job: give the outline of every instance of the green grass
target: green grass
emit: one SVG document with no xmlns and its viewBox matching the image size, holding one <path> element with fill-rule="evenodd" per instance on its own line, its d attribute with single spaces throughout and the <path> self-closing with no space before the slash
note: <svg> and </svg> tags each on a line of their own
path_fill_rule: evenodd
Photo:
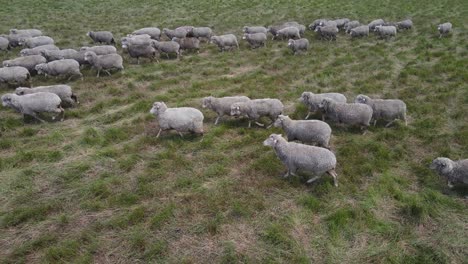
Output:
<svg viewBox="0 0 468 264">
<path fill-rule="evenodd" d="M 163 59 L 158 63 L 132 64 L 124 54 L 125 71 L 97 79 L 93 70 L 83 69 L 84 79 L 70 82 L 81 102 L 78 107 L 66 110 L 65 121 L 42 124 L 30 120 L 23 124 L 20 115 L 4 107 L 0 112 L 0 263 L 11 263 L 296 263 L 464 263 L 468 254 L 466 189 L 449 190 L 441 179 L 427 167 L 434 157 L 443 156 L 459 159 L 468 157 L 468 90 L 467 1 L 457 0 L 445 2 L 423 1 L 238 1 L 184 1 L 169 5 L 166 1 L 39 1 L 21 0 L 2 4 L 0 32 L 5 33 L 11 28 L 38 28 L 55 39 L 61 48 L 76 48 L 91 44 L 85 34 L 89 30 L 111 30 L 118 39 L 135 29 L 147 26 L 174 27 L 184 25 L 211 26 L 217 34 L 232 32 L 240 38 L 243 25 L 267 25 L 293 19 L 307 25 L 317 18 L 347 17 L 365 22 L 378 18 L 394 21 L 412 17 L 415 28 L 389 41 L 379 40 L 374 36 L 353 41 L 341 33 L 336 42 L 319 41 L 309 30 L 306 34 L 312 49 L 304 56 L 292 56 L 284 41 L 268 41 L 266 49 L 250 50 L 242 40 L 240 51 L 219 53 L 214 46 L 203 43 L 200 54 L 188 54 L 179 61 Z M 331 145 L 338 159 L 339 188 L 335 188 L 331 178 L 325 176 L 312 185 L 305 185 L 306 177 L 282 179 L 285 169 L 270 148 L 262 146 L 262 141 L 278 129 L 247 128 L 246 120 L 223 120 L 219 126 L 213 126 L 216 114 L 205 110 L 205 138 L 187 135 L 184 139 L 169 131 L 156 140 L 157 126 L 149 112 L 153 101 L 164 101 L 170 106 L 190 106 L 201 108 L 201 97 L 242 94 L 255 98 L 274 97 L 282 100 L 292 118 L 304 118 L 307 109 L 296 101 L 303 91 L 342 92 L 352 101 L 359 92 L 378 97 L 403 99 L 408 106 L 409 126 L 399 122 L 387 129 L 380 124 L 363 136 L 357 129 L 333 125 Z M 449 37 L 438 39 L 436 24 L 451 21 L 455 30 Z M 34 77 L 34 85 L 54 84 L 62 80 Z M 1 60 L 15 57 L 19 48 L 7 53 L 0 53 Z M 11 92 L 11 88 L 1 86 L 1 93 Z"/>
</svg>

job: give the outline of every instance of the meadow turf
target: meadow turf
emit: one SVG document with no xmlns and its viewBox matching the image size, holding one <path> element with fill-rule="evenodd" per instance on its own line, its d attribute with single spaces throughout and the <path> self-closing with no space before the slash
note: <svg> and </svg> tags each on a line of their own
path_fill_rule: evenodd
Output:
<svg viewBox="0 0 468 264">
<path fill-rule="evenodd" d="M 77 48 L 91 44 L 85 33 L 90 30 L 111 30 L 118 39 L 137 28 L 152 26 L 173 28 L 181 25 L 211 26 L 217 34 L 234 33 L 240 38 L 243 25 L 265 25 L 294 20 L 307 25 L 317 18 L 347 17 L 365 22 L 378 18 L 396 22 L 411 17 L 415 29 L 399 33 L 396 39 L 385 41 L 374 37 L 352 40 L 341 32 L 336 42 L 319 41 L 309 30 L 306 34 L 312 46 L 304 56 L 292 56 L 284 41 L 268 41 L 267 48 L 250 50 L 243 40 L 239 51 L 221 53 L 212 45 L 203 43 L 200 54 L 188 54 L 180 60 L 163 58 L 159 64 L 144 60 L 138 66 L 125 55 L 125 72 L 99 78 L 89 69 L 83 70 L 84 79 L 70 82 L 81 103 L 76 108 L 66 109 L 65 122 L 45 123 L 23 122 L 20 115 L 5 107 L 0 112 L 0 261 L 4 263 L 325 263 L 466 263 L 468 254 L 468 210 L 465 189 L 448 190 L 446 184 L 427 167 L 435 157 L 468 158 L 468 39 L 467 30 L 468 2 L 464 0 L 432 1 L 374 1 L 248 0 L 213 1 L 203 0 L 181 1 L 55 1 L 19 0 L 0 2 L 0 33 L 7 33 L 10 28 L 39 28 L 62 48 Z M 312 185 L 305 185 L 307 177 L 283 179 L 284 168 L 271 149 L 260 144 L 272 133 L 281 133 L 278 129 L 246 128 L 247 120 L 224 119 L 218 127 L 213 125 L 216 114 L 204 110 L 206 134 L 202 142 L 199 137 L 188 135 L 181 139 L 177 133 L 167 132 L 156 140 L 157 125 L 149 111 L 154 101 L 165 101 L 169 107 L 190 106 L 201 108 L 201 98 L 205 96 L 247 95 L 252 98 L 278 97 L 285 105 L 286 113 L 297 120 L 305 117 L 307 110 L 297 100 L 303 91 L 344 93 L 350 102 L 359 93 L 382 98 L 399 98 L 407 103 L 409 120 L 407 128 L 401 121 L 386 129 L 381 122 L 364 136 L 357 129 L 333 125 L 331 145 L 338 161 L 339 188 L 334 188 L 332 179 L 326 176 Z M 450 36 L 439 40 L 436 25 L 448 21 L 455 26 Z M 58 84 L 64 80 L 34 76 L 34 85 Z M 1 60 L 16 57 L 19 48 L 7 53 L 0 53 Z M 1 94 L 11 92 L 13 88 L 1 86 Z"/>
</svg>

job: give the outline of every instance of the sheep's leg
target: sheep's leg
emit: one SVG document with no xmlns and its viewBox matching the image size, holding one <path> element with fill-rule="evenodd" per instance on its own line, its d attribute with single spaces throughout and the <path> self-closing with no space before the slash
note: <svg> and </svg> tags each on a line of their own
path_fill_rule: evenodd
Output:
<svg viewBox="0 0 468 264">
<path fill-rule="evenodd" d="M 159 137 L 161 133 L 162 129 L 159 129 L 158 134 L 157 133 L 156 138 L 160 138 Z"/>
<path fill-rule="evenodd" d="M 335 170 L 333 169 L 326 172 L 333 177 L 335 187 L 338 187 L 338 181 L 337 176 L 338 176 Z"/>
<path fill-rule="evenodd" d="M 45 122 L 44 120 L 39 118 L 35 112 L 29 112 L 24 114 L 27 114 L 33 117 L 37 120 L 38 120 L 43 123 L 45 123 Z"/>
<path fill-rule="evenodd" d="M 178 133 L 179 134 L 182 139 L 183 137 L 183 135 L 179 130 Z"/>
<path fill-rule="evenodd" d="M 101 76 L 100 75 L 100 69 L 98 69 L 97 72 L 97 77 Z"/>
<path fill-rule="evenodd" d="M 111 73 L 107 70 L 103 70 L 110 76 L 111 76 Z"/>
<path fill-rule="evenodd" d="M 309 111 L 305 118 L 306 119 L 308 119 L 311 113 L 310 111 Z"/>
<path fill-rule="evenodd" d="M 367 126 L 362 126 L 361 129 L 363 131 L 362 135 L 365 135 L 367 132 Z"/>
<path fill-rule="evenodd" d="M 288 168 L 287 172 L 283 175 L 283 178 L 288 178 L 290 176 L 291 172 L 289 168 Z"/>
<path fill-rule="evenodd" d="M 255 120 L 255 124 L 257 124 L 259 126 L 264 127 L 265 125 L 256 121 Z"/>
<path fill-rule="evenodd" d="M 312 178 L 307 181 L 308 184 L 312 183 L 321 177 L 318 176 L 316 176 Z"/>
<path fill-rule="evenodd" d="M 447 185 L 449 188 L 453 188 L 455 186 L 449 181 L 447 181 Z"/>
<path fill-rule="evenodd" d="M 387 123 L 385 127 L 387 128 L 388 127 L 396 121 L 394 120 L 392 121 L 391 121 L 388 123 Z"/>
<path fill-rule="evenodd" d="M 373 125 L 375 128 L 377 121 L 377 119 L 374 119 Z"/>
<path fill-rule="evenodd" d="M 141 64 L 140 63 L 140 60 L 138 56 L 137 58 L 137 65 Z"/>
<path fill-rule="evenodd" d="M 219 120 L 221 116 L 218 115 L 216 119 L 214 124 L 217 125 Z"/>
<path fill-rule="evenodd" d="M 251 128 L 251 121 L 249 120 L 248 128 Z"/>
</svg>

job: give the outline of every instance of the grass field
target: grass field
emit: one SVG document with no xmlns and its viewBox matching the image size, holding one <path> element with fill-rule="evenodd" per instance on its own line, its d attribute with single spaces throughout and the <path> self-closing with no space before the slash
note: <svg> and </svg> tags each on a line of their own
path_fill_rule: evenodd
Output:
<svg viewBox="0 0 468 264">
<path fill-rule="evenodd" d="M 449 190 L 444 182 L 427 167 L 433 159 L 441 155 L 456 159 L 468 158 L 468 37 L 467 32 L 468 2 L 463 0 L 435 1 L 339 1 L 281 0 L 179 1 L 42 1 L 2 1 L 0 33 L 7 33 L 10 28 L 37 28 L 54 38 L 60 48 L 76 48 L 91 44 L 85 34 L 90 30 L 110 30 L 118 37 L 144 26 L 173 27 L 184 25 L 211 26 L 217 34 L 234 33 L 240 38 L 243 25 L 266 25 L 293 20 L 307 25 L 317 18 L 347 17 L 365 22 L 378 18 L 396 22 L 411 16 L 416 27 L 387 42 L 374 37 L 353 40 L 341 33 L 336 42 L 319 41 L 309 30 L 306 34 L 312 48 L 305 56 L 292 56 L 284 41 L 267 42 L 267 48 L 250 50 L 243 41 L 239 51 L 219 53 L 214 46 L 204 43 L 200 54 L 189 54 L 180 60 L 164 59 L 159 63 L 132 64 L 125 54 L 125 71 L 97 79 L 93 70 L 83 70 L 86 79 L 70 82 L 81 102 L 77 108 L 67 109 L 65 122 L 40 124 L 33 122 L 23 123 L 21 115 L 2 107 L 0 115 L 0 260 L 5 263 L 238 263 L 466 263 L 468 254 L 468 203 L 463 189 Z M 407 128 L 400 121 L 388 129 L 379 124 L 363 136 L 357 129 L 333 125 L 332 149 L 337 155 L 340 187 L 335 188 L 329 176 L 312 185 L 305 185 L 306 178 L 281 179 L 285 169 L 271 149 L 260 144 L 272 133 L 281 133 L 278 129 L 246 128 L 247 120 L 226 120 L 213 127 L 215 113 L 204 110 L 206 137 L 187 136 L 183 139 L 170 131 L 155 139 L 157 125 L 149 111 L 154 101 L 164 101 L 170 106 L 190 106 L 201 108 L 201 97 L 242 94 L 254 98 L 281 98 L 289 115 L 298 119 L 306 116 L 306 109 L 297 100 L 303 91 L 344 93 L 350 101 L 359 93 L 382 98 L 401 98 L 408 106 L 409 122 Z M 454 25 L 453 35 L 439 40 L 436 25 L 447 21 Z M 34 76 L 34 85 L 55 84 L 62 81 Z M 2 60 L 17 56 L 18 50 L 0 54 Z M 2 94 L 13 88 L 1 87 Z"/>
</svg>

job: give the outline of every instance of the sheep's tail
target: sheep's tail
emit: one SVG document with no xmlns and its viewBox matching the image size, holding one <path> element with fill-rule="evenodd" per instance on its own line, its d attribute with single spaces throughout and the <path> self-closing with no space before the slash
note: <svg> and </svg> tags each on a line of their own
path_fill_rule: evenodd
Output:
<svg viewBox="0 0 468 264">
<path fill-rule="evenodd" d="M 79 104 L 79 102 L 77 96 L 74 94 L 72 94 L 71 97 L 74 102 L 78 104 Z"/>
<path fill-rule="evenodd" d="M 113 37 L 111 40 L 111 44 L 116 44 L 115 40 L 114 39 Z"/>
</svg>

